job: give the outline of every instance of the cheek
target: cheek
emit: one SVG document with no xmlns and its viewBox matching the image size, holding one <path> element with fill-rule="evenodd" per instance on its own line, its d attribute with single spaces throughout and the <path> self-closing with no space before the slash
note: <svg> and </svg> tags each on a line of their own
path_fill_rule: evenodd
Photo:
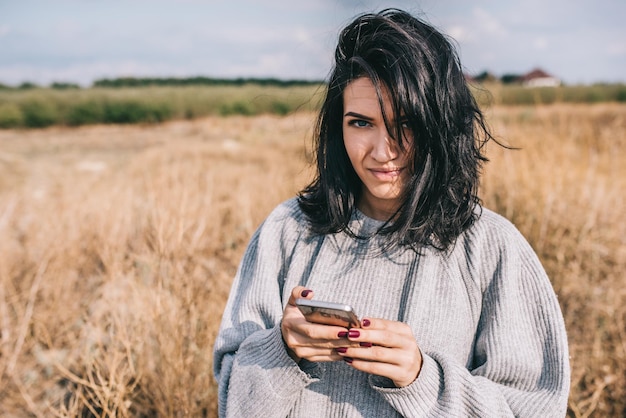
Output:
<svg viewBox="0 0 626 418">
<path fill-rule="evenodd" d="M 355 160 L 358 153 L 358 147 L 352 139 L 348 136 L 344 136 L 344 147 L 348 156 L 351 161 Z"/>
<path fill-rule="evenodd" d="M 359 160 L 366 154 L 367 150 L 367 141 L 360 136 L 347 134 L 349 135 L 344 135 L 344 146 L 352 161 Z"/>
</svg>

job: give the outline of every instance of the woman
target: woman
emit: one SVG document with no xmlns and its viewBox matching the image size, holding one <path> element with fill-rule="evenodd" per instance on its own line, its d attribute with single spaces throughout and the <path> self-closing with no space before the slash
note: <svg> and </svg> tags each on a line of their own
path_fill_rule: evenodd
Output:
<svg viewBox="0 0 626 418">
<path fill-rule="evenodd" d="M 568 346 L 562 316 L 552 287 L 534 252 L 511 223 L 479 205 L 477 190 L 483 143 L 491 138 L 466 83 L 455 51 L 447 39 L 431 26 L 400 10 L 389 10 L 359 16 L 341 32 L 335 55 L 335 63 L 317 125 L 317 177 L 298 197 L 277 206 L 253 236 L 236 276 L 215 345 L 214 367 L 219 386 L 220 416 L 298 417 L 347 416 L 385 417 L 396 416 L 513 416 L 544 417 L 565 415 L 569 386 Z M 361 328 L 345 328 L 308 322 L 294 303 L 298 297 L 350 304 L 362 316 Z"/>
</svg>

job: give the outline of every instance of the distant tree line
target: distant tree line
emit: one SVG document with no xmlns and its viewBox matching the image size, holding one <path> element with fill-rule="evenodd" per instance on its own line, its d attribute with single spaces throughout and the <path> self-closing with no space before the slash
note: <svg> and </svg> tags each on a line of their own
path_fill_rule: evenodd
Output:
<svg viewBox="0 0 626 418">
<path fill-rule="evenodd" d="M 274 79 L 244 79 L 224 80 L 198 77 L 193 79 L 133 79 L 129 78 L 97 81 L 97 88 L 83 88 L 71 83 L 53 83 L 47 88 L 42 88 L 30 83 L 24 83 L 18 87 L 0 86 L 0 129 L 25 128 L 41 128 L 54 125 L 76 126 L 94 124 L 117 124 L 156 123 L 176 119 L 191 119 L 212 115 L 224 116 L 269 114 L 284 115 L 301 110 L 316 111 L 323 96 L 322 82 L 304 81 L 285 81 Z M 480 106 L 503 105 L 528 105 L 562 103 L 589 103 L 612 102 L 626 103 L 626 84 L 598 84 L 590 86 L 568 86 L 528 88 L 519 83 L 490 83 L 483 79 L 484 85 L 469 84 Z M 194 85 L 198 87 L 185 88 Z"/>
<path fill-rule="evenodd" d="M 255 85 L 265 87 L 279 87 L 310 86 L 324 84 L 324 80 L 285 79 L 271 78 L 216 78 L 201 76 L 193 77 L 129 77 L 107 78 L 95 80 L 90 87 L 107 88 L 141 87 L 160 86 L 234 86 Z M 509 73 L 498 76 L 488 71 L 483 71 L 475 75 L 466 74 L 466 78 L 472 82 L 485 83 L 499 82 L 505 85 L 521 84 L 526 74 L 519 74 Z M 29 90 L 47 87 L 26 81 L 16 86 L 12 86 L 0 83 L 0 90 Z M 52 82 L 47 88 L 61 90 L 82 89 L 79 84 L 68 82 Z"/>
<path fill-rule="evenodd" d="M 523 76 L 522 74 L 505 74 L 499 77 L 487 71 L 484 71 L 480 73 L 471 77 L 474 81 L 482 83 L 495 82 L 499 81 L 504 84 L 513 84 L 518 83 Z"/>
<path fill-rule="evenodd" d="M 285 80 L 274 78 L 236 78 L 232 79 L 222 78 L 199 77 L 181 78 L 145 78 L 125 77 L 121 78 L 96 80 L 93 84 L 94 87 L 132 87 L 155 86 L 181 86 L 198 85 L 221 86 L 238 86 L 250 84 L 262 86 L 271 86 L 286 87 L 316 85 L 323 82 L 319 80 Z"/>
<path fill-rule="evenodd" d="M 272 86 L 277 87 L 309 86 L 322 84 L 323 80 L 312 80 L 294 79 L 286 80 L 275 78 L 216 78 L 197 76 L 198 77 L 178 78 L 174 77 L 158 78 L 133 77 L 107 78 L 96 80 L 92 83 L 92 87 L 109 88 L 139 87 L 160 86 L 191 86 L 195 85 L 212 86 L 232 86 L 255 85 L 266 87 Z M 25 90 L 40 88 L 43 87 L 31 82 L 24 82 L 16 87 L 13 87 L 0 83 L 0 90 L 8 90 L 12 89 Z M 65 82 L 54 82 L 49 85 L 50 88 L 59 90 L 76 89 L 82 88 L 77 84 Z"/>
<path fill-rule="evenodd" d="M 498 82 L 507 85 L 521 84 L 525 81 L 527 81 L 532 78 L 543 77 L 555 77 L 540 69 L 536 69 L 528 73 L 522 74 L 510 73 L 506 73 L 498 77 L 498 76 L 488 71 L 483 71 L 475 75 L 466 75 L 466 78 L 471 81 L 481 83 L 496 83 Z M 558 84 L 561 84 L 560 79 Z"/>
</svg>

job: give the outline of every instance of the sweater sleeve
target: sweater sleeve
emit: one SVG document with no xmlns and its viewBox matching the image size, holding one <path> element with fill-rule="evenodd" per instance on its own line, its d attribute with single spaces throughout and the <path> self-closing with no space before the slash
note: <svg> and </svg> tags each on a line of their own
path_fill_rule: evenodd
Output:
<svg viewBox="0 0 626 418">
<path fill-rule="evenodd" d="M 445 356 L 445 350 L 423 353 L 423 367 L 417 379 L 405 388 L 392 388 L 373 378 L 374 388 L 404 416 L 435 417 L 464 416 L 497 417 L 564 417 L 566 411 L 570 380 L 567 339 L 561 311 L 550 282 L 534 252 L 523 237 L 508 221 L 496 219 L 497 228 L 491 228 L 487 249 L 465 252 L 476 259 L 470 262 L 482 270 L 480 274 L 483 288 L 482 307 L 476 334 L 471 368 Z"/>
<path fill-rule="evenodd" d="M 291 222 L 287 204 L 278 207 L 255 233 L 248 246 L 235 277 L 214 347 L 214 372 L 219 388 L 219 415 L 223 417 L 264 416 L 287 416 L 296 399 L 294 395 L 315 379 L 312 375 L 312 370 L 305 372 L 289 356 L 284 346 L 280 326 L 283 310 L 281 281 L 286 261 L 289 238 L 284 235 Z"/>
</svg>

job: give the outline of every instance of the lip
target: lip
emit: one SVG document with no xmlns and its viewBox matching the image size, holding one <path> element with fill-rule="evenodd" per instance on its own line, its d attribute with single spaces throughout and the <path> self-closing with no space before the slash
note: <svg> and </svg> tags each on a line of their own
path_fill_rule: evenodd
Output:
<svg viewBox="0 0 626 418">
<path fill-rule="evenodd" d="M 387 181 L 396 180 L 401 175 L 404 168 L 372 168 L 368 170 L 372 173 L 372 175 L 376 178 L 382 181 Z"/>
</svg>

